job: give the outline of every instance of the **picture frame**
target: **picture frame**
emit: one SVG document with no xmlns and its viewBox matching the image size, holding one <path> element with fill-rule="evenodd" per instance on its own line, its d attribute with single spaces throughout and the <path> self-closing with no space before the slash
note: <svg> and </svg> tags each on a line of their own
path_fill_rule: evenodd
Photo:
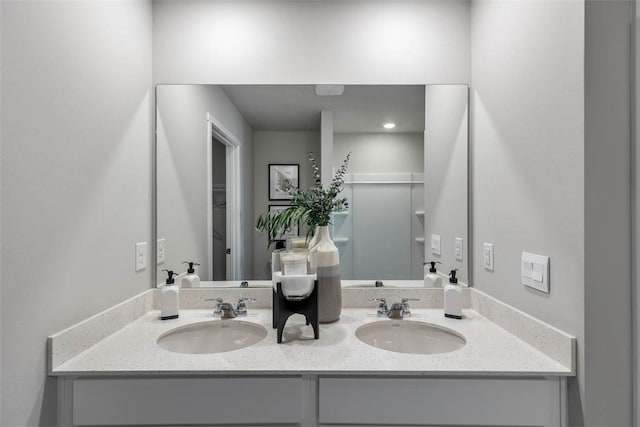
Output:
<svg viewBox="0 0 640 427">
<path fill-rule="evenodd" d="M 297 222 L 292 228 L 288 230 L 284 233 L 278 236 L 278 240 L 285 240 L 290 237 L 295 237 L 299 236 L 299 222 Z M 291 207 L 291 205 L 273 205 L 269 204 L 268 207 L 269 212 L 284 210 Z"/>
<path fill-rule="evenodd" d="M 285 180 L 289 180 L 292 184 L 294 188 L 298 188 L 299 182 L 299 164 L 268 164 L 269 172 L 269 200 L 291 200 L 291 195 L 282 189 L 282 184 Z"/>
</svg>

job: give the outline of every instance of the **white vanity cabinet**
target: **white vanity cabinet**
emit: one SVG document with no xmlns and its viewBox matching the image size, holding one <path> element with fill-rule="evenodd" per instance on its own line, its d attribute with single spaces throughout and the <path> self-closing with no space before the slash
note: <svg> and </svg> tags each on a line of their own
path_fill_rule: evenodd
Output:
<svg viewBox="0 0 640 427">
<path fill-rule="evenodd" d="M 366 378 L 319 377 L 319 425 L 431 425 L 444 426 L 453 425 L 476 426 L 557 426 L 564 425 L 561 407 L 565 381 L 555 378 L 428 378 L 364 377 Z"/>
<path fill-rule="evenodd" d="M 451 377 L 306 375 L 266 376 L 153 377 L 149 376 L 115 377 L 59 377 L 59 425 L 68 426 L 149 426 L 265 426 L 269 425 L 317 427 L 322 426 L 448 426 L 565 426 L 565 411 L 566 381 L 564 377 Z"/>
</svg>

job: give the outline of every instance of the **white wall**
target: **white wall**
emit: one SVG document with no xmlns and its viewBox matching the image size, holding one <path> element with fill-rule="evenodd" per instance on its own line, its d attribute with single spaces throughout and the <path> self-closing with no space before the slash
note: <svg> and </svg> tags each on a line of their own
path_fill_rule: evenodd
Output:
<svg viewBox="0 0 640 427">
<path fill-rule="evenodd" d="M 150 123 L 151 111 L 151 55 L 152 15 L 150 2 L 74 1 L 3 1 L 1 23 L 2 87 L 1 110 L 2 161 L 1 166 L 2 207 L 1 274 L 2 396 L 0 425 L 10 427 L 56 424 L 56 381 L 46 376 L 46 337 L 51 334 L 149 288 L 152 264 L 144 272 L 134 272 L 134 243 L 151 239 Z"/>
<path fill-rule="evenodd" d="M 254 229 L 258 216 L 268 211 L 268 205 L 289 205 L 288 200 L 269 201 L 268 164 L 299 164 L 299 186 L 304 189 L 312 187 L 314 183 L 313 174 L 308 159 L 308 153 L 313 151 L 319 163 L 320 143 L 320 131 L 255 131 L 254 136 L 254 155 L 253 159 L 254 181 L 254 212 L 252 234 L 254 241 L 254 266 L 251 278 L 261 280 L 270 279 L 269 264 L 271 258 L 270 251 L 274 249 L 273 245 L 267 252 L 267 239 L 266 234 L 260 234 Z M 299 232 L 306 236 L 306 229 L 301 228 Z"/>
<path fill-rule="evenodd" d="M 159 85 L 156 92 L 158 109 L 157 124 L 157 186 L 157 226 L 158 238 L 165 238 L 166 262 L 157 268 L 185 272 L 187 267 L 181 261 L 192 260 L 200 263 L 200 272 L 203 279 L 209 276 L 207 225 L 207 129 L 206 114 L 209 113 L 238 140 L 241 160 L 240 189 L 241 197 L 239 219 L 243 233 L 243 245 L 238 254 L 242 264 L 241 277 L 247 277 L 252 267 L 253 242 L 251 217 L 249 213 L 253 211 L 253 182 L 252 129 L 226 95 L 222 87 L 211 85 Z M 158 283 L 163 283 L 166 274 L 158 271 Z"/>
<path fill-rule="evenodd" d="M 215 2 L 160 0 L 154 2 L 154 78 L 157 83 L 223 83 L 227 84 L 302 83 L 387 84 L 468 83 L 470 79 L 469 30 L 469 2 L 455 0 L 419 2 L 402 1 L 376 2 L 277 1 L 261 2 Z"/>
<path fill-rule="evenodd" d="M 430 85 L 425 88 L 426 107 L 425 112 L 424 153 L 425 183 L 425 241 L 426 261 L 442 262 L 438 267 L 439 272 L 446 274 L 457 268 L 457 276 L 461 283 L 469 283 L 468 266 L 469 266 L 468 209 L 468 87 L 463 85 Z M 440 255 L 433 255 L 431 249 L 431 238 L 434 234 L 440 236 Z M 463 239 L 462 261 L 457 259 L 455 253 L 455 243 L 457 237 Z"/>
</svg>

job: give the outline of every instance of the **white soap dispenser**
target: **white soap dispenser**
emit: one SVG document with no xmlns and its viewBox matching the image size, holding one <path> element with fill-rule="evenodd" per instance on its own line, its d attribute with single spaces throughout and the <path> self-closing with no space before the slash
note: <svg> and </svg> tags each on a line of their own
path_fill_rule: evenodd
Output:
<svg viewBox="0 0 640 427">
<path fill-rule="evenodd" d="M 199 276 L 195 272 L 194 265 L 199 266 L 200 264 L 193 262 L 189 261 L 189 262 L 186 261 L 182 264 L 188 264 L 188 268 L 187 273 L 181 280 L 181 286 L 184 288 L 192 287 L 190 288 L 200 287 L 200 280 Z"/>
<path fill-rule="evenodd" d="M 456 275 L 456 269 L 450 271 L 449 283 L 444 288 L 444 316 L 448 318 L 462 319 L 462 289 L 458 282 Z"/>
<path fill-rule="evenodd" d="M 435 265 L 442 263 L 435 261 L 431 261 L 429 262 L 425 262 L 424 265 L 430 264 L 429 272 L 424 276 L 424 286 L 429 288 L 434 287 L 443 287 L 443 280 L 437 272 Z"/>
<path fill-rule="evenodd" d="M 169 270 L 162 270 L 167 272 L 168 276 L 164 285 L 161 289 L 161 320 L 175 319 L 179 317 L 179 289 L 173 277 L 175 273 Z"/>
</svg>

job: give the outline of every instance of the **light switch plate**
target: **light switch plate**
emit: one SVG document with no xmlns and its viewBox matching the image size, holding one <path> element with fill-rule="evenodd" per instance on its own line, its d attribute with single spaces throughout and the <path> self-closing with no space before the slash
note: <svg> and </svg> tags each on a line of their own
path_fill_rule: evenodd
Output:
<svg viewBox="0 0 640 427">
<path fill-rule="evenodd" d="M 455 254 L 456 260 L 461 261 L 463 261 L 463 238 L 456 237 L 455 240 Z"/>
<path fill-rule="evenodd" d="M 548 256 L 541 255 L 525 252 L 523 251 L 521 261 L 521 275 L 523 285 L 533 288 L 546 293 L 550 293 L 550 286 L 549 279 L 550 275 L 549 270 L 549 266 L 550 260 Z"/>
<path fill-rule="evenodd" d="M 163 238 L 161 239 L 157 239 L 157 264 L 161 264 L 165 262 L 165 239 Z"/>
<path fill-rule="evenodd" d="M 490 243 L 484 243 L 483 258 L 483 264 L 485 269 L 490 271 L 494 271 L 494 245 Z"/>
<path fill-rule="evenodd" d="M 441 240 L 440 235 L 438 235 L 432 234 L 431 239 L 431 250 L 432 254 L 437 255 L 441 255 L 441 244 L 440 246 Z"/>
<path fill-rule="evenodd" d="M 135 248 L 135 271 L 140 271 L 145 269 L 147 265 L 147 242 L 139 242 L 141 243 L 136 243 Z"/>
</svg>

